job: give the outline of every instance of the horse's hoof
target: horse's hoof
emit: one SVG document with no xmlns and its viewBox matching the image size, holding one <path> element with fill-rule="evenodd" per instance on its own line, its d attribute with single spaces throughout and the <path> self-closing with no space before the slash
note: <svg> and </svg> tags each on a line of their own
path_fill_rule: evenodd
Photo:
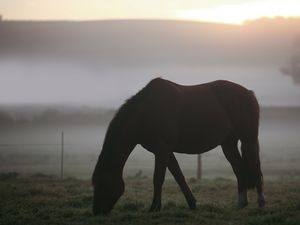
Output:
<svg viewBox="0 0 300 225">
<path fill-rule="evenodd" d="M 265 201 L 264 194 L 263 193 L 259 193 L 257 199 L 258 206 L 259 208 L 263 208 L 265 206 L 266 202 Z"/>
<path fill-rule="evenodd" d="M 260 208 L 264 208 L 265 204 L 266 204 L 265 200 L 258 200 L 258 207 Z"/>
<path fill-rule="evenodd" d="M 189 203 L 189 207 L 191 210 L 195 210 L 196 208 L 196 201 Z"/>
<path fill-rule="evenodd" d="M 243 201 L 238 203 L 238 208 L 242 209 L 246 207 L 248 204 L 248 202 L 247 201 Z"/>
<path fill-rule="evenodd" d="M 240 209 L 245 208 L 248 204 L 247 192 L 241 192 L 240 194 L 239 192 L 238 201 L 238 206 Z"/>
<path fill-rule="evenodd" d="M 152 205 L 148 211 L 149 212 L 157 212 L 161 210 L 161 205 Z"/>
</svg>

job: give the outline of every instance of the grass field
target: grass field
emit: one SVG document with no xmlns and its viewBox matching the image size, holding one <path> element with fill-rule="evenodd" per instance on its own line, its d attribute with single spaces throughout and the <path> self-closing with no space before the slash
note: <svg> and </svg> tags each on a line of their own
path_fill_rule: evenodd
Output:
<svg viewBox="0 0 300 225">
<path fill-rule="evenodd" d="M 92 197 L 92 188 L 89 180 L 79 180 L 70 178 L 63 180 L 41 174 L 26 176 L 21 176 L 15 173 L 0 174 L 0 225 L 37 224 L 111 224 L 161 224 L 165 225 L 172 224 L 187 224 L 194 225 L 198 224 L 213 225 L 230 224 L 235 225 L 251 224 L 256 225 L 265 224 L 288 224 L 293 225 L 300 224 L 300 180 L 291 178 L 274 180 L 265 182 L 265 191 L 267 204 L 264 209 L 257 208 L 255 191 L 249 191 L 249 206 L 244 209 L 238 209 L 236 199 L 236 181 L 225 179 L 205 179 L 198 181 L 192 178 L 188 180 L 190 186 L 198 201 L 196 210 L 189 210 L 182 194 L 173 179 L 167 179 L 164 185 L 163 198 L 163 207 L 160 213 L 147 213 L 152 197 L 152 180 L 146 176 L 126 177 L 126 191 L 109 216 L 93 216 L 91 211 Z"/>
</svg>

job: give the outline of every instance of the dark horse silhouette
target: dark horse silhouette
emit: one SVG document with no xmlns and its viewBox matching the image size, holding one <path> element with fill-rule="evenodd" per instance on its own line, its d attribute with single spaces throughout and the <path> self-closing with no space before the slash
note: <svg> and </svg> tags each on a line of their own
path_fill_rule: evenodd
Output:
<svg viewBox="0 0 300 225">
<path fill-rule="evenodd" d="M 180 187 L 190 208 L 194 209 L 196 205 L 196 200 L 187 184 L 173 152 L 192 154 L 198 154 L 211 150 L 220 144 L 226 157 L 230 163 L 237 178 L 238 184 L 238 197 L 239 207 L 247 206 L 247 189 L 256 187 L 258 204 L 261 208 L 265 203 L 263 192 L 262 172 L 260 167 L 258 133 L 259 119 L 259 106 L 253 92 L 235 83 L 221 80 L 193 86 L 183 86 L 160 78 L 156 78 L 147 84 L 144 88 L 122 105 L 110 123 L 105 138 L 102 150 L 95 168 L 92 179 L 94 190 L 93 210 L 94 214 L 109 213 L 116 202 L 124 192 L 124 182 L 122 176 L 124 165 L 128 157 L 138 143 L 155 155 L 154 186 L 154 194 L 150 211 L 161 210 L 161 195 L 166 169 L 167 167 Z M 241 141 L 241 156 L 238 149 L 238 141 Z"/>
</svg>

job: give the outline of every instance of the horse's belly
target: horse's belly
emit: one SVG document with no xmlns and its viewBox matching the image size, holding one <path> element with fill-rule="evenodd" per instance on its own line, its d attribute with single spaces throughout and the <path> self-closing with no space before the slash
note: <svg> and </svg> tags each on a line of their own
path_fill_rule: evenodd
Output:
<svg viewBox="0 0 300 225">
<path fill-rule="evenodd" d="M 207 152 L 217 147 L 220 144 L 204 144 L 202 143 L 198 145 L 190 145 L 192 144 L 184 145 L 178 145 L 174 152 L 178 153 L 193 154 L 198 154 L 202 153 Z"/>
<path fill-rule="evenodd" d="M 205 152 L 210 150 L 216 147 L 224 142 L 232 132 L 232 126 L 228 123 L 220 123 L 218 124 L 212 124 L 211 126 L 207 126 L 194 124 L 187 127 L 182 127 L 179 132 L 177 146 L 175 151 L 181 153 L 196 154 Z"/>
<path fill-rule="evenodd" d="M 175 152 L 182 153 L 193 154 L 197 154 L 206 152 L 213 149 L 222 143 L 223 139 L 223 138 L 218 139 L 220 140 L 208 141 L 203 141 L 203 139 L 199 137 L 199 139 L 198 140 L 194 140 L 184 141 L 179 142 L 175 149 Z"/>
</svg>

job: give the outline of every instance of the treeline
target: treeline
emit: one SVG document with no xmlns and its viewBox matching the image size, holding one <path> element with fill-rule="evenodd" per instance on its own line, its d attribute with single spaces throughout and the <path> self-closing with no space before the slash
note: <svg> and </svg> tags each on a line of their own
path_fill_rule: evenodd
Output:
<svg viewBox="0 0 300 225">
<path fill-rule="evenodd" d="M 88 124 L 101 125 L 108 124 L 114 114 L 114 110 L 97 111 L 85 112 L 70 112 L 66 113 L 58 111 L 59 110 L 50 109 L 41 113 L 30 118 L 23 117 L 15 118 L 8 113 L 0 112 L 0 126 L 19 125 L 23 124 L 38 125 L 56 125 L 60 124 L 69 125 Z"/>
<path fill-rule="evenodd" d="M 16 118 L 12 115 L 6 112 L 0 112 L 0 127 L 6 126 L 21 125 L 73 125 L 107 125 L 115 114 L 115 110 L 103 110 L 105 109 L 98 110 L 74 111 L 64 112 L 54 109 L 49 109 L 42 112 L 31 117 L 25 117 L 20 116 Z M 265 122 L 270 121 L 277 121 L 277 122 L 282 120 L 286 122 L 290 120 L 295 121 L 300 120 L 300 107 L 261 107 L 261 120 Z"/>
<path fill-rule="evenodd" d="M 10 125 L 15 123 L 16 122 L 11 116 L 6 113 L 2 112 L 0 112 L 0 126 L 3 125 Z"/>
<path fill-rule="evenodd" d="M 98 69 L 108 68 L 123 65 L 141 66 L 173 64 L 200 65 L 232 64 L 237 65 L 277 65 L 282 62 L 284 57 L 290 53 L 293 42 L 298 42 L 300 22 L 299 18 L 278 18 L 274 19 L 262 19 L 249 22 L 242 26 L 200 22 L 153 20 L 114 20 L 75 22 L 41 21 L 2 21 L 0 25 L 0 55 L 15 57 L 20 57 L 23 62 L 42 60 L 51 61 L 63 60 L 65 62 L 74 63 Z"/>
</svg>

